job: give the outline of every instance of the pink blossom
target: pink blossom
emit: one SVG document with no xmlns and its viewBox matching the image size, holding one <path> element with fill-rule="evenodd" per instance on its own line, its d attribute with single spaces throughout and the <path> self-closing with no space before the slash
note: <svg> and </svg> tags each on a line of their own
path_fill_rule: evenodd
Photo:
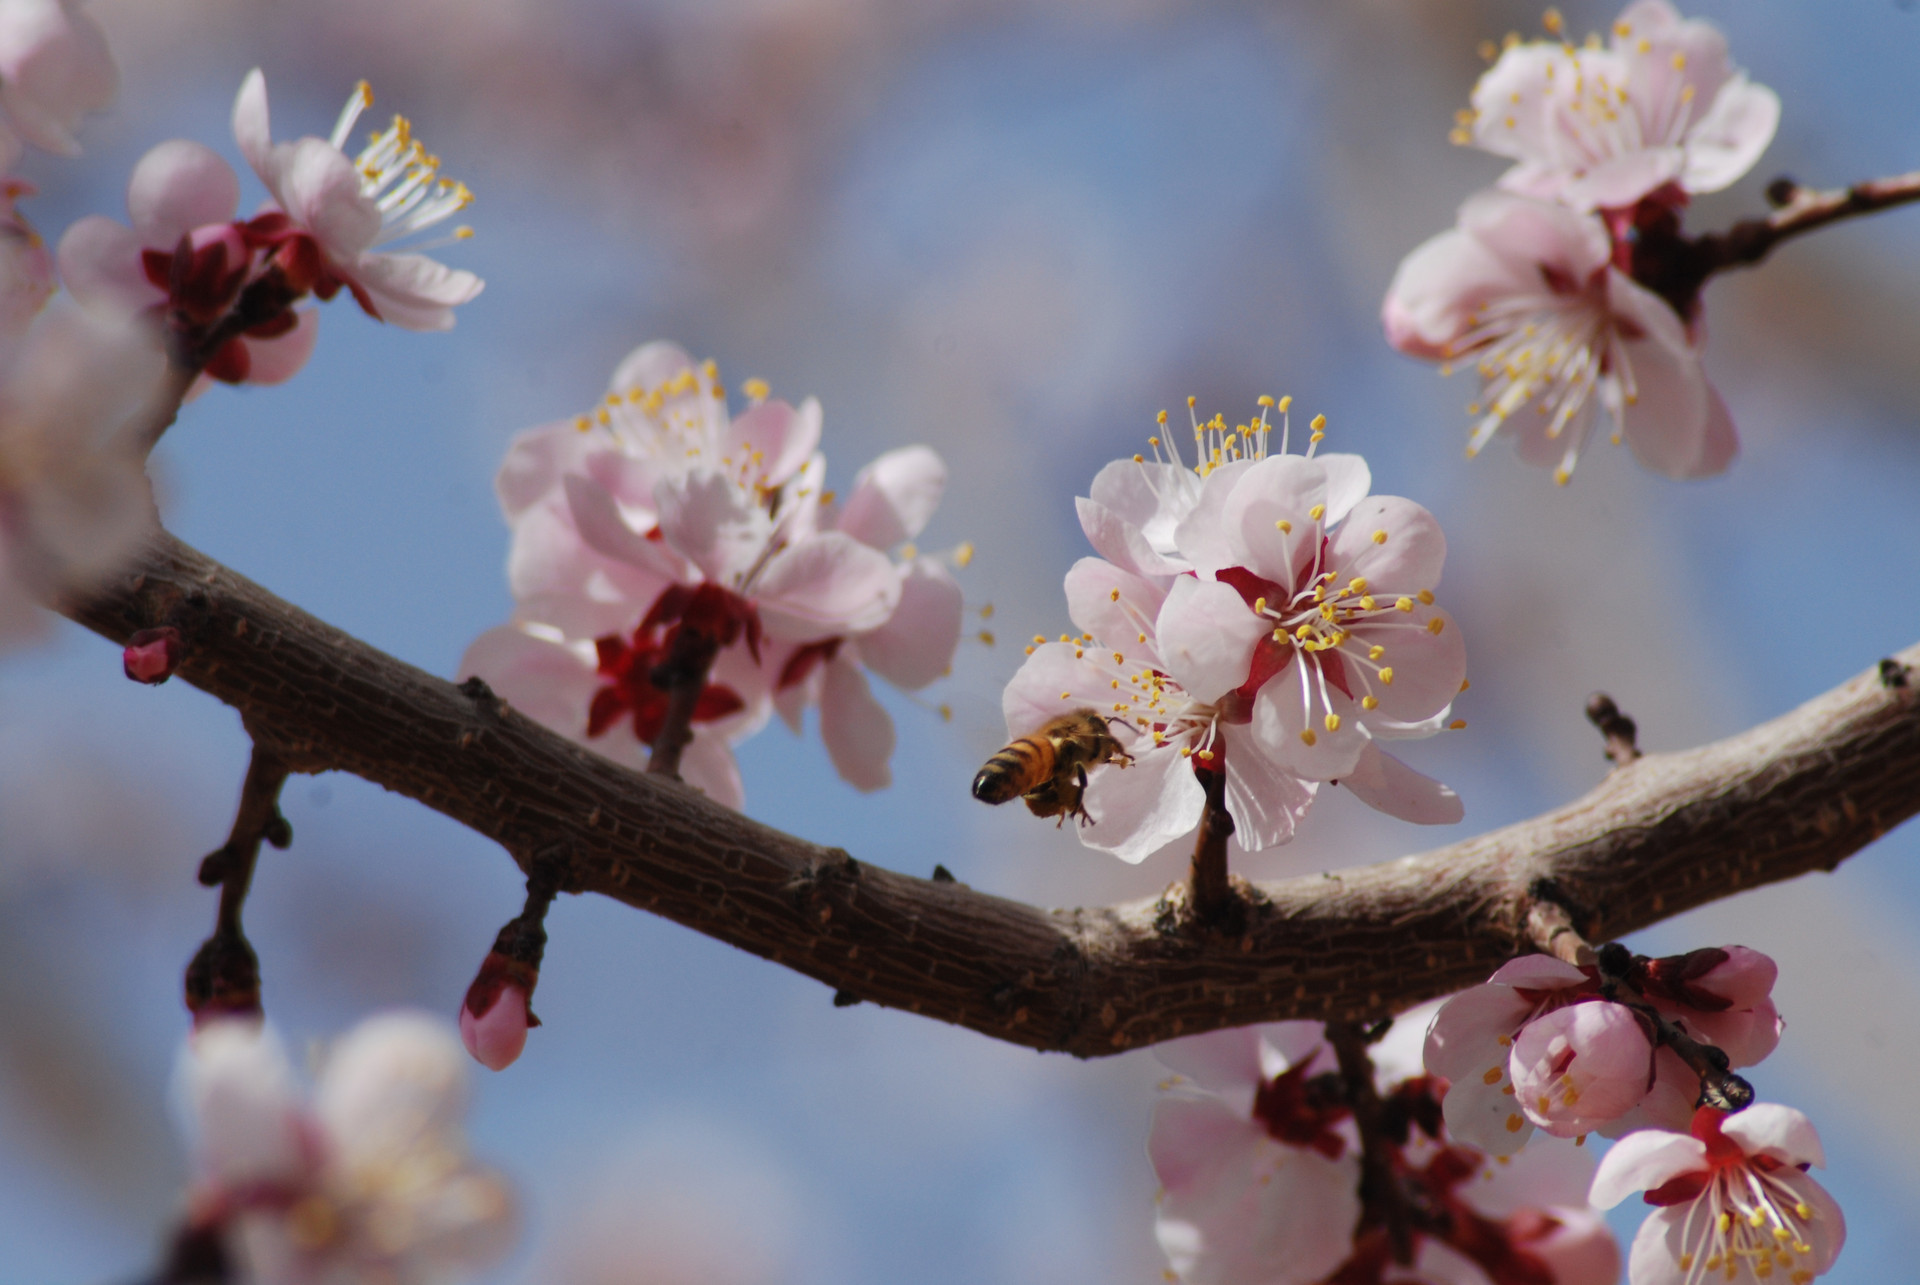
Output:
<svg viewBox="0 0 1920 1285">
<path fill-rule="evenodd" d="M 1448 1131 L 1457 1139 L 1497 1156 L 1517 1153 L 1531 1135 L 1536 1123 L 1522 1108 L 1509 1066 L 1516 1036 L 1531 1019 L 1594 993 L 1593 980 L 1582 970 L 1546 955 L 1527 955 L 1501 966 L 1487 984 L 1459 993 L 1440 1008 L 1428 1033 L 1425 1054 L 1426 1070 L 1450 1081 L 1443 1104 Z"/>
<path fill-rule="evenodd" d="M 1348 1256 L 1360 1214 L 1358 1141 L 1344 1109 L 1318 1106 L 1308 1092 L 1307 1077 L 1332 1065 L 1319 1024 L 1299 1022 L 1222 1031 L 1172 1042 L 1157 1050 L 1162 1061 L 1183 1075 L 1156 1104 L 1147 1150 L 1161 1188 L 1157 1202 L 1156 1235 L 1177 1279 L 1191 1285 L 1307 1285 L 1326 1276 Z"/>
<path fill-rule="evenodd" d="M 368 1019 L 333 1046 L 310 1101 L 303 1096 L 277 1039 L 254 1023 L 214 1021 L 194 1034 L 182 1062 L 179 1084 L 195 1131 L 196 1217 L 221 1226 L 248 1279 L 268 1285 L 378 1279 L 409 1285 L 476 1273 L 498 1261 L 513 1242 L 516 1222 L 510 1193 L 501 1179 L 469 1158 L 460 1123 L 465 1107 L 465 1067 L 460 1046 L 443 1024 L 418 1014 L 394 1013 Z"/>
<path fill-rule="evenodd" d="M 1632 1285 L 1690 1285 L 1705 1278 L 1755 1282 L 1775 1277 L 1801 1285 L 1832 1269 L 1845 1240 L 1845 1221 L 1838 1204 L 1805 1170 L 1811 1165 L 1824 1167 L 1824 1155 L 1816 1130 L 1801 1112 L 1779 1104 L 1757 1103 L 1733 1115 L 1703 1106 L 1695 1113 L 1687 1133 L 1648 1129 L 1622 1138 L 1604 1155 L 1592 1186 L 1592 1203 L 1609 1209 L 1636 1190 L 1656 1209 L 1642 1225 L 1630 1253 L 1629 1274 Z"/>
<path fill-rule="evenodd" d="M 131 229 L 103 216 L 88 216 L 73 224 L 61 238 L 58 257 L 62 278 L 78 301 L 110 315 L 132 316 L 175 309 L 201 328 L 213 325 L 227 314 L 260 266 L 243 227 L 233 222 L 239 203 L 239 181 L 223 159 L 200 143 L 177 139 L 158 144 L 140 159 L 129 178 L 127 198 Z M 317 338 L 317 310 L 280 310 L 229 340 L 211 357 L 191 396 L 213 379 L 234 383 L 276 384 L 291 378 L 307 362 Z M 176 254 L 187 255 L 187 262 L 175 266 Z"/>
<path fill-rule="evenodd" d="M 62 155 L 78 155 L 80 148 L 75 132 L 83 115 L 105 108 L 117 94 L 118 74 L 101 30 L 91 17 L 81 12 L 78 0 L 0 0 L 0 109 L 4 109 L 4 123 L 0 125 L 0 170 L 11 166 L 20 154 L 22 141 Z"/>
<path fill-rule="evenodd" d="M 1010 735 L 1026 735 L 1061 713 L 1086 706 L 1105 716 L 1132 761 L 1090 772 L 1082 841 L 1134 863 L 1191 830 L 1202 816 L 1205 795 L 1196 772 L 1224 771 L 1226 801 L 1242 845 L 1254 850 L 1287 841 L 1321 782 L 1340 781 L 1371 805 L 1423 824 L 1458 820 L 1458 797 L 1380 751 L 1375 740 L 1428 735 L 1438 729 L 1464 679 L 1464 648 L 1447 615 L 1432 603 L 1446 547 L 1437 524 L 1421 506 L 1395 497 L 1369 497 L 1366 465 L 1356 456 L 1268 454 L 1265 419 L 1230 431 L 1219 420 L 1198 428 L 1203 481 L 1196 492 L 1165 462 L 1110 465 L 1096 481 L 1103 498 L 1081 502 L 1082 525 L 1104 558 L 1082 559 L 1065 578 L 1069 613 L 1081 635 L 1036 646 L 1002 697 Z"/>
<path fill-rule="evenodd" d="M 19 197 L 34 194 L 35 188 L 24 180 L 0 177 L 0 341 L 23 335 L 57 288 L 52 257 L 40 236 L 15 206 Z"/>
<path fill-rule="evenodd" d="M 43 312 L 24 336 L 0 348 L 0 646 L 23 640 L 39 630 L 41 602 L 109 575 L 154 529 L 154 508 L 141 454 L 123 434 L 157 394 L 163 373 L 160 356 L 143 330 L 90 317 L 74 307 L 54 307 Z"/>
<path fill-rule="evenodd" d="M 1500 182 L 1508 190 L 1565 203 L 1578 210 L 1628 206 L 1670 183 L 1686 194 L 1719 191 L 1747 173 L 1771 141 L 1781 112 L 1777 96 L 1732 67 L 1724 36 L 1706 22 L 1682 19 L 1665 0 L 1636 0 L 1615 21 L 1610 46 L 1580 48 L 1555 40 L 1509 45 L 1473 90 L 1471 118 L 1455 138 L 1517 161 Z"/>
<path fill-rule="evenodd" d="M 256 68 L 244 80 L 233 110 L 233 130 L 242 153 L 270 193 L 279 218 L 256 217 L 248 227 L 253 239 L 275 246 L 273 258 L 296 295 L 310 291 L 327 301 L 344 286 L 368 314 L 410 330 L 444 330 L 453 326 L 453 308 L 477 297 L 484 283 L 471 272 L 449 268 L 424 254 L 380 249 L 405 241 L 463 210 L 473 200 L 465 185 L 438 177 L 438 161 L 412 135 L 410 122 L 401 116 L 351 158 L 344 150 L 360 114 L 373 103 L 371 88 L 363 81 L 354 89 L 328 140 L 307 136 L 290 143 L 273 143 L 264 75 Z M 458 240 L 471 233 L 462 227 L 451 235 Z"/>
<path fill-rule="evenodd" d="M 1513 439 L 1524 462 L 1553 468 L 1556 482 L 1566 483 L 1605 411 L 1614 441 L 1626 441 L 1641 464 L 1674 479 L 1704 477 L 1724 471 L 1737 451 L 1737 437 L 1726 407 L 1701 368 L 1699 328 L 1689 328 L 1669 303 L 1633 281 L 1611 262 L 1612 248 L 1604 222 L 1551 203 L 1500 192 L 1483 192 L 1463 205 L 1457 226 L 1417 247 L 1399 266 L 1382 310 L 1389 343 L 1412 355 L 1445 362 L 1472 361 L 1484 384 L 1467 450 L 1473 457 L 1498 433 Z"/>
<path fill-rule="evenodd" d="M 807 705 L 819 704 L 823 739 L 841 776 L 862 790 L 887 785 L 894 727 L 868 685 L 869 671 L 909 691 L 925 686 L 949 668 L 962 617 L 959 588 L 940 563 L 906 542 L 922 530 L 945 489 L 945 465 L 923 446 L 889 452 L 860 474 L 843 503 L 824 490 L 820 403 L 773 401 L 760 381 L 747 380 L 748 407 L 732 416 L 712 362 L 697 366 L 678 346 L 654 342 L 623 360 L 601 404 L 575 420 L 534 429 L 516 439 L 499 479 L 499 494 L 514 535 L 508 574 L 519 604 L 516 624 L 477 643 L 467 665 L 510 696 L 516 689 L 572 736 L 584 709 L 588 741 L 603 750 L 621 737 L 607 730 L 630 712 L 637 745 L 650 740 L 648 710 L 664 711 L 664 693 L 649 686 L 667 636 L 646 623 L 678 629 L 661 604 L 699 601 L 736 624 L 695 715 L 696 742 L 682 771 L 714 797 L 738 807 L 741 787 L 726 744 L 759 728 L 771 697 L 795 727 Z"/>
<path fill-rule="evenodd" d="M 1453 1135 L 1498 1155 L 1519 1150 L 1536 1126 L 1560 1137 L 1598 1131 L 1612 1137 L 1643 1127 L 1683 1127 L 1699 1094 L 1699 1079 L 1670 1047 L 1653 1045 L 1651 1023 L 1623 1005 L 1602 998 L 1598 971 L 1531 954 L 1504 964 L 1485 985 L 1462 992 L 1442 1006 L 1427 1036 L 1426 1067 L 1450 1082 L 1445 1115 Z M 1734 1068 L 1753 1065 L 1772 1052 L 1782 1024 L 1769 996 L 1776 968 L 1767 956 L 1744 947 L 1729 945 L 1662 959 L 1636 959 L 1628 981 L 1658 1014 L 1695 1038 L 1722 1048 Z"/>
</svg>

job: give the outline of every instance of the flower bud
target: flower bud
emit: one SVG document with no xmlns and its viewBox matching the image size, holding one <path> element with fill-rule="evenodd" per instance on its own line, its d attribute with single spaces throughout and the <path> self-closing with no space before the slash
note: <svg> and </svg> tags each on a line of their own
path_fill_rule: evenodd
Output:
<svg viewBox="0 0 1920 1285">
<path fill-rule="evenodd" d="M 460 1036 L 469 1054 L 490 1070 L 501 1071 L 517 1060 L 524 1048 L 529 1028 L 541 1024 L 529 1009 L 530 997 L 538 979 L 538 969 L 495 950 L 488 954 L 467 993 L 459 1015 Z"/>
<path fill-rule="evenodd" d="M 129 640 L 123 652 L 123 668 L 127 679 L 152 685 L 162 684 L 172 676 L 184 654 L 184 643 L 179 630 L 170 625 L 136 632 Z"/>
</svg>

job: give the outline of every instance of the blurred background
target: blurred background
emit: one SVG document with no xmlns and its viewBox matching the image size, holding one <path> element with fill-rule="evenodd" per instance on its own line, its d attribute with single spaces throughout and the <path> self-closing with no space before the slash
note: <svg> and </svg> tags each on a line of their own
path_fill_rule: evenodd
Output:
<svg viewBox="0 0 1920 1285">
<path fill-rule="evenodd" d="M 1710 370 L 1736 414 L 1745 450 L 1726 478 L 1685 486 L 1647 475 L 1602 440 L 1564 491 L 1499 451 L 1462 462 L 1470 386 L 1389 352 L 1375 318 L 1394 265 L 1502 165 L 1444 141 L 1493 37 L 1540 28 L 1536 7 L 1482 0 L 1233 3 L 812 0 L 94 0 L 125 75 L 119 105 L 85 129 L 85 159 L 31 158 L 28 215 L 51 240 L 83 213 L 123 215 L 125 174 L 151 144 L 186 135 L 238 159 L 226 120 L 246 69 L 265 67 L 277 134 L 324 133 L 360 76 L 476 191 L 476 239 L 441 255 L 488 280 L 451 335 L 404 334 L 335 302 L 308 370 L 282 389 L 217 389 L 187 409 L 156 458 L 171 528 L 287 598 L 406 660 L 450 676 L 467 642 L 510 611 L 491 477 L 513 432 L 587 408 L 624 352 L 656 336 L 825 406 L 832 485 L 890 446 L 931 442 L 953 467 L 948 499 L 922 546 L 977 545 L 964 585 L 1003 642 L 965 645 L 932 710 L 888 694 L 902 734 L 891 791 L 862 797 L 836 780 L 816 740 L 772 727 L 742 749 L 749 813 L 867 860 L 1055 906 L 1151 895 L 1182 874 L 1173 853 L 1129 869 L 1012 807 L 990 812 L 967 797 L 970 774 L 1004 739 L 998 696 L 1028 634 L 1065 626 L 1060 576 L 1086 550 L 1070 504 L 1104 461 L 1140 448 L 1162 406 L 1244 417 L 1264 392 L 1329 416 L 1329 448 L 1366 453 L 1379 491 L 1412 496 L 1439 514 L 1452 544 L 1442 599 L 1467 631 L 1473 688 L 1457 708 L 1470 725 L 1407 752 L 1467 800 L 1463 826 L 1421 833 L 1328 790 L 1295 843 L 1236 862 L 1265 878 L 1386 859 L 1521 818 L 1585 791 L 1606 768 L 1581 704 L 1597 688 L 1614 693 L 1651 750 L 1684 748 L 1780 713 L 1920 637 L 1920 210 L 1826 231 L 1709 290 Z M 475 1146 L 521 1185 L 528 1235 L 498 1279 L 607 1285 L 1159 1281 L 1144 1138 L 1159 1068 L 1149 1051 L 1078 1065 L 867 1005 L 839 1011 L 818 984 L 608 901 L 557 904 L 528 1054 L 505 1075 L 476 1074 Z M 168 1106 L 182 966 L 213 922 L 195 863 L 225 838 L 248 750 L 236 714 L 183 684 L 131 685 L 111 645 L 66 624 L 0 673 L 0 1283 L 129 1279 L 152 1260 L 186 1170 Z M 1826 876 L 1740 896 L 1646 935 L 1650 951 L 1741 941 L 1779 958 L 1787 1038 L 1755 1083 L 1815 1115 L 1853 1234 L 1833 1281 L 1897 1279 L 1912 1263 L 1895 1235 L 1920 1197 L 1920 1104 L 1904 1088 L 1920 1059 L 1919 832 L 1906 828 Z M 521 888 L 505 854 L 435 814 L 349 777 L 290 782 L 291 851 L 265 853 L 247 916 L 273 1019 L 297 1046 L 338 1034 L 371 1009 L 405 1003 L 449 1015 Z M 1773 174 L 1823 185 L 1920 166 L 1920 17 L 1909 0 L 1697 0 L 1786 109 L 1778 140 L 1750 178 L 1690 212 L 1696 228 L 1756 212 Z M 1613 5 L 1562 2 L 1574 33 L 1610 24 Z"/>
</svg>

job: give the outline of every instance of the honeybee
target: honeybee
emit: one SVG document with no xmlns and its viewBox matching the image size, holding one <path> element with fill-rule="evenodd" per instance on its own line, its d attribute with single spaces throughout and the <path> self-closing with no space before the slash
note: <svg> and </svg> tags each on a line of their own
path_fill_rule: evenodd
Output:
<svg viewBox="0 0 1920 1285">
<path fill-rule="evenodd" d="M 1021 795 L 1031 813 L 1039 817 L 1078 818 L 1082 824 L 1093 824 L 1083 806 L 1087 766 L 1132 762 L 1111 733 L 1106 720 L 1090 708 L 1083 708 L 1055 717 L 1036 732 L 1013 741 L 989 759 L 973 780 L 972 793 L 978 800 L 997 805 Z"/>
</svg>

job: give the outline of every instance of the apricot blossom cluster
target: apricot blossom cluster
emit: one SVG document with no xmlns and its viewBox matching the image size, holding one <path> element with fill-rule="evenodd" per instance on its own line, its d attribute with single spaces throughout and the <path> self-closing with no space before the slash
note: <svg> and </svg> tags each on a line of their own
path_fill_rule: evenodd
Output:
<svg viewBox="0 0 1920 1285">
<path fill-rule="evenodd" d="M 1725 405 L 1704 374 L 1698 280 L 1668 281 L 1650 245 L 1677 246 L 1680 213 L 1693 195 L 1726 188 L 1749 170 L 1772 140 L 1781 110 L 1773 91 L 1749 81 L 1730 61 L 1724 36 L 1703 21 L 1682 19 L 1665 0 L 1637 0 L 1620 15 L 1605 47 L 1595 37 L 1582 48 L 1559 38 L 1559 18 L 1550 13 L 1550 41 L 1511 42 L 1477 84 L 1454 139 L 1515 160 L 1495 189 L 1477 194 L 1462 206 L 1456 227 L 1427 240 L 1400 264 L 1382 307 L 1387 340 L 1404 353 L 1445 363 L 1471 363 L 1484 382 L 1466 452 L 1472 457 L 1495 436 L 1509 437 L 1525 462 L 1553 468 L 1556 481 L 1566 483 L 1605 412 L 1614 442 L 1625 441 L 1643 465 L 1676 479 L 1723 472 L 1737 452 L 1737 436 Z"/>
<path fill-rule="evenodd" d="M 1269 424 L 1268 411 L 1286 412 L 1270 397 L 1252 422 L 1229 428 L 1221 418 L 1193 426 L 1197 463 L 1187 465 L 1170 440 L 1152 439 L 1155 457 L 1116 461 L 1103 468 L 1078 506 L 1083 531 L 1101 556 L 1076 562 L 1064 581 L 1069 614 L 1080 632 L 1050 643 L 1039 637 L 1002 699 L 1010 735 L 1026 736 L 1060 713 L 1087 707 L 1103 716 L 1130 760 L 1091 769 L 1084 802 L 1091 823 L 1080 829 L 1081 842 L 1135 863 L 1199 825 L 1207 801 L 1200 774 L 1224 774 L 1224 798 L 1241 844 L 1252 850 L 1286 842 L 1323 783 L 1342 783 L 1369 805 L 1416 823 L 1449 823 L 1462 815 L 1457 795 L 1382 751 L 1379 741 L 1431 735 L 1447 724 L 1452 700 L 1465 684 L 1465 650 L 1459 631 L 1434 599 L 1447 547 L 1433 515 L 1410 499 L 1369 495 L 1370 471 L 1359 455 L 1317 452 L 1325 420 L 1316 418 L 1306 454 L 1289 454 L 1285 430 Z"/>
<path fill-rule="evenodd" d="M 690 687 L 690 742 L 678 764 L 681 777 L 726 806 L 740 807 L 744 791 L 730 746 L 761 728 L 775 710 L 797 731 L 804 709 L 817 705 L 822 739 L 840 776 L 864 791 L 888 785 L 895 732 L 866 677 L 872 673 L 909 692 L 925 687 L 948 670 L 961 632 L 962 596 L 943 559 L 923 554 L 912 544 L 937 507 L 945 486 L 945 465 L 920 445 L 890 451 L 861 471 L 843 500 L 826 489 L 820 403 L 772 400 L 764 383 L 746 381 L 747 408 L 731 415 L 714 363 L 698 365 L 676 345 L 652 342 L 637 349 L 617 368 L 603 402 L 585 415 L 526 431 L 514 441 L 499 477 L 498 493 L 513 535 L 507 574 L 517 602 L 513 620 L 476 639 L 460 666 L 531 716 L 617 760 L 645 768 L 654 757 L 676 687 Z"/>
</svg>

